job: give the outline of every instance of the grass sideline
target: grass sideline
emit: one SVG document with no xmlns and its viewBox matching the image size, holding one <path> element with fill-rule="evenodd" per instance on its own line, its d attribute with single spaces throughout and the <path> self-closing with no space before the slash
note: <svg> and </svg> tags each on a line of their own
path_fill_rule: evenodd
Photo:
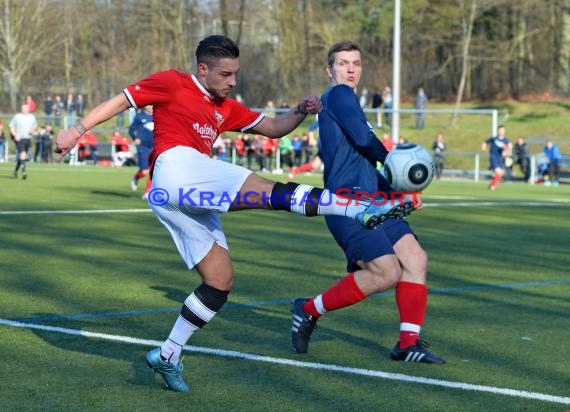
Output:
<svg viewBox="0 0 570 412">
<path fill-rule="evenodd" d="M 564 348 L 569 339 L 570 283 L 568 247 L 570 185 L 551 188 L 514 183 L 501 185 L 496 193 L 487 191 L 484 182 L 437 181 L 425 192 L 426 209 L 408 218 L 430 256 L 429 278 L 430 302 L 424 332 L 434 351 L 449 361 L 442 367 L 391 362 L 388 355 L 397 338 L 398 317 L 391 292 L 375 296 L 354 307 L 328 315 L 320 321 L 308 355 L 300 357 L 292 353 L 289 342 L 289 298 L 320 292 L 346 273 L 341 252 L 328 233 L 322 218 L 307 219 L 281 212 L 243 212 L 222 216 L 234 260 L 236 279 L 229 306 L 188 343 L 197 346 L 284 359 L 373 370 L 395 374 L 569 397 L 570 373 L 564 360 Z M 138 193 L 129 191 L 132 169 L 30 165 L 28 181 L 8 179 L 11 165 L 0 165 L 0 184 L 3 190 L 0 212 L 0 245 L 2 249 L 1 318 L 70 329 L 159 341 L 166 337 L 183 299 L 198 283 L 197 275 L 188 271 L 152 213 L 135 211 L 146 208 Z M 161 390 L 162 383 L 147 369 L 143 360 L 148 346 L 0 325 L 3 375 L 0 397 L 4 410 L 287 410 L 462 410 L 569 410 L 565 404 L 316 369 L 310 369 L 200 353 L 187 353 L 185 375 L 193 390 L 188 396 Z M 15 211 L 63 211 L 131 210 L 131 213 L 53 214 L 6 214 Z M 298 180 L 319 185 L 319 177 L 299 176 Z M 80 315 L 84 317 L 57 319 L 58 315 Z"/>
</svg>

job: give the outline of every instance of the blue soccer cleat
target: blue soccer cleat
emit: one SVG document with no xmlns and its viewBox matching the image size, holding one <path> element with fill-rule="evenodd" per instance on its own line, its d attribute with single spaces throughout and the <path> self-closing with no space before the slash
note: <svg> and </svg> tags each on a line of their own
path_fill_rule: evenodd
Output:
<svg viewBox="0 0 570 412">
<path fill-rule="evenodd" d="M 297 353 L 307 353 L 309 344 L 310 337 L 317 323 L 317 319 L 305 313 L 303 306 L 307 299 L 303 298 L 297 298 L 292 301 L 292 320 L 291 337 L 293 346 Z"/>
<path fill-rule="evenodd" d="M 395 346 L 390 355 L 393 360 L 408 362 L 426 363 L 433 364 L 445 364 L 445 360 L 433 354 L 426 349 L 429 345 L 428 343 L 422 340 L 417 340 L 415 345 L 402 349 L 399 348 L 399 341 Z"/>
<path fill-rule="evenodd" d="M 411 200 L 404 200 L 395 202 L 391 201 L 377 202 L 370 202 L 366 209 L 355 216 L 355 219 L 363 226 L 368 229 L 371 229 L 391 218 L 401 219 L 410 214 L 414 210 L 415 206 Z"/>
<path fill-rule="evenodd" d="M 171 364 L 163 360 L 160 355 L 160 348 L 156 348 L 147 353 L 146 360 L 149 368 L 151 368 L 163 378 L 168 389 L 179 392 L 187 392 L 190 390 L 188 386 L 182 378 L 183 365 L 181 361 L 176 365 Z"/>
</svg>

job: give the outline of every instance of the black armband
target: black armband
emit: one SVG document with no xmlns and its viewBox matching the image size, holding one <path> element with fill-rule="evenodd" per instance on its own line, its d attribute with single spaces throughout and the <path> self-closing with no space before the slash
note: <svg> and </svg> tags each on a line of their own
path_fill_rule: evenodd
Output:
<svg viewBox="0 0 570 412">
<path fill-rule="evenodd" d="M 310 113 L 304 111 L 301 109 L 301 105 L 299 104 L 298 104 L 294 113 L 296 114 L 300 114 L 304 116 L 306 116 Z"/>
</svg>

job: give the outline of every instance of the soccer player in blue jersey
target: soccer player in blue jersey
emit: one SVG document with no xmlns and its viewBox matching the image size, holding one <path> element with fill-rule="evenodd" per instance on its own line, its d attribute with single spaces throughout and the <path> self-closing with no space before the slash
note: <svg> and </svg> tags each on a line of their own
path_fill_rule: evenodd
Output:
<svg viewBox="0 0 570 412">
<path fill-rule="evenodd" d="M 502 125 L 500 125 L 497 130 L 497 135 L 491 137 L 482 143 L 482 150 L 485 151 L 489 148 L 490 164 L 489 168 L 494 174 L 489 186 L 489 190 L 496 190 L 497 186 L 505 173 L 505 164 L 503 155 L 503 151 L 506 149 L 511 148 L 511 144 L 509 140 L 506 136 L 506 128 Z"/>
<path fill-rule="evenodd" d="M 169 389 L 180 392 L 190 391 L 182 376 L 183 367 L 181 356 L 183 348 L 192 335 L 209 323 L 226 302 L 233 285 L 233 266 L 220 215 L 232 211 L 251 209 L 281 210 L 304 216 L 334 214 L 354 219 L 367 228 L 371 228 L 392 216 L 405 214 L 411 202 L 392 204 L 369 202 L 357 204 L 348 202 L 327 190 L 291 182 L 284 184 L 263 178 L 242 167 L 211 158 L 210 153 L 215 140 L 226 131 L 238 131 L 280 138 L 292 132 L 308 115 L 320 113 L 322 105 L 317 96 L 304 96 L 293 109 L 273 118 L 252 110 L 228 96 L 235 89 L 239 68 L 239 46 L 231 39 L 217 34 L 202 39 L 196 49 L 196 72 L 192 74 L 173 70 L 159 72 L 128 86 L 119 94 L 93 108 L 79 123 L 59 133 L 56 150 L 62 157 L 68 154 L 86 131 L 131 107 L 153 106 L 154 132 L 155 141 L 150 163 L 153 187 L 161 190 L 165 197 L 149 195 L 149 204 L 158 219 L 171 237 L 188 268 L 195 268 L 202 282 L 186 299 L 166 341 L 146 354 L 147 364 L 164 379 Z M 207 195 L 206 203 L 201 194 Z"/>
<path fill-rule="evenodd" d="M 136 115 L 129 129 L 129 134 L 136 146 L 137 150 L 137 162 L 139 169 L 131 181 L 131 187 L 134 192 L 137 188 L 137 185 L 139 180 L 149 175 L 150 164 L 149 159 L 153 148 L 154 136 L 153 105 L 148 105 L 143 107 L 141 112 Z M 147 199 L 151 186 L 151 180 L 149 176 L 146 184 L 145 191 L 143 195 L 143 199 Z"/>
<path fill-rule="evenodd" d="M 418 242 L 411 228 L 405 220 L 389 219 L 373 230 L 367 230 L 347 218 L 336 216 L 326 216 L 326 223 L 331 233 L 346 255 L 348 274 L 337 283 L 311 299 L 297 298 L 293 300 L 293 314 L 291 335 L 294 348 L 299 353 L 307 353 L 310 337 L 318 319 L 325 313 L 343 308 L 361 301 L 371 294 L 395 287 L 396 302 L 400 313 L 400 328 L 399 340 L 391 352 L 391 359 L 402 361 L 444 364 L 443 359 L 430 353 L 419 336 L 424 320 L 427 304 L 426 272 L 427 266 L 427 255 Z M 359 104 L 356 91 L 362 72 L 361 50 L 356 43 L 344 41 L 333 45 L 328 54 L 327 74 L 330 80 L 330 86 L 321 97 L 323 109 L 318 118 L 320 134 L 319 153 L 324 165 L 324 186 L 333 192 L 341 188 L 372 193 L 379 191 L 390 193 L 391 189 L 386 180 L 376 169 L 377 162 L 384 162 L 388 152 L 378 139 Z M 422 208 L 421 199 L 415 207 Z"/>
</svg>

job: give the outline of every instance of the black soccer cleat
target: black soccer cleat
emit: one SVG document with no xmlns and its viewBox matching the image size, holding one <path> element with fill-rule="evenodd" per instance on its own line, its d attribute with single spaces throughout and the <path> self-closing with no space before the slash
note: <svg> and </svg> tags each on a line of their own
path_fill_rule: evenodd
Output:
<svg viewBox="0 0 570 412">
<path fill-rule="evenodd" d="M 316 326 L 317 319 L 305 313 L 303 306 L 308 299 L 302 298 L 295 298 L 292 302 L 292 321 L 291 336 L 293 347 L 297 353 L 307 353 L 311 334 Z"/>
<path fill-rule="evenodd" d="M 417 340 L 415 345 L 404 349 L 399 349 L 399 341 L 395 346 L 390 355 L 393 360 L 408 362 L 413 362 L 435 364 L 445 364 L 445 360 L 433 354 L 427 350 L 429 344 L 422 340 Z"/>
</svg>

